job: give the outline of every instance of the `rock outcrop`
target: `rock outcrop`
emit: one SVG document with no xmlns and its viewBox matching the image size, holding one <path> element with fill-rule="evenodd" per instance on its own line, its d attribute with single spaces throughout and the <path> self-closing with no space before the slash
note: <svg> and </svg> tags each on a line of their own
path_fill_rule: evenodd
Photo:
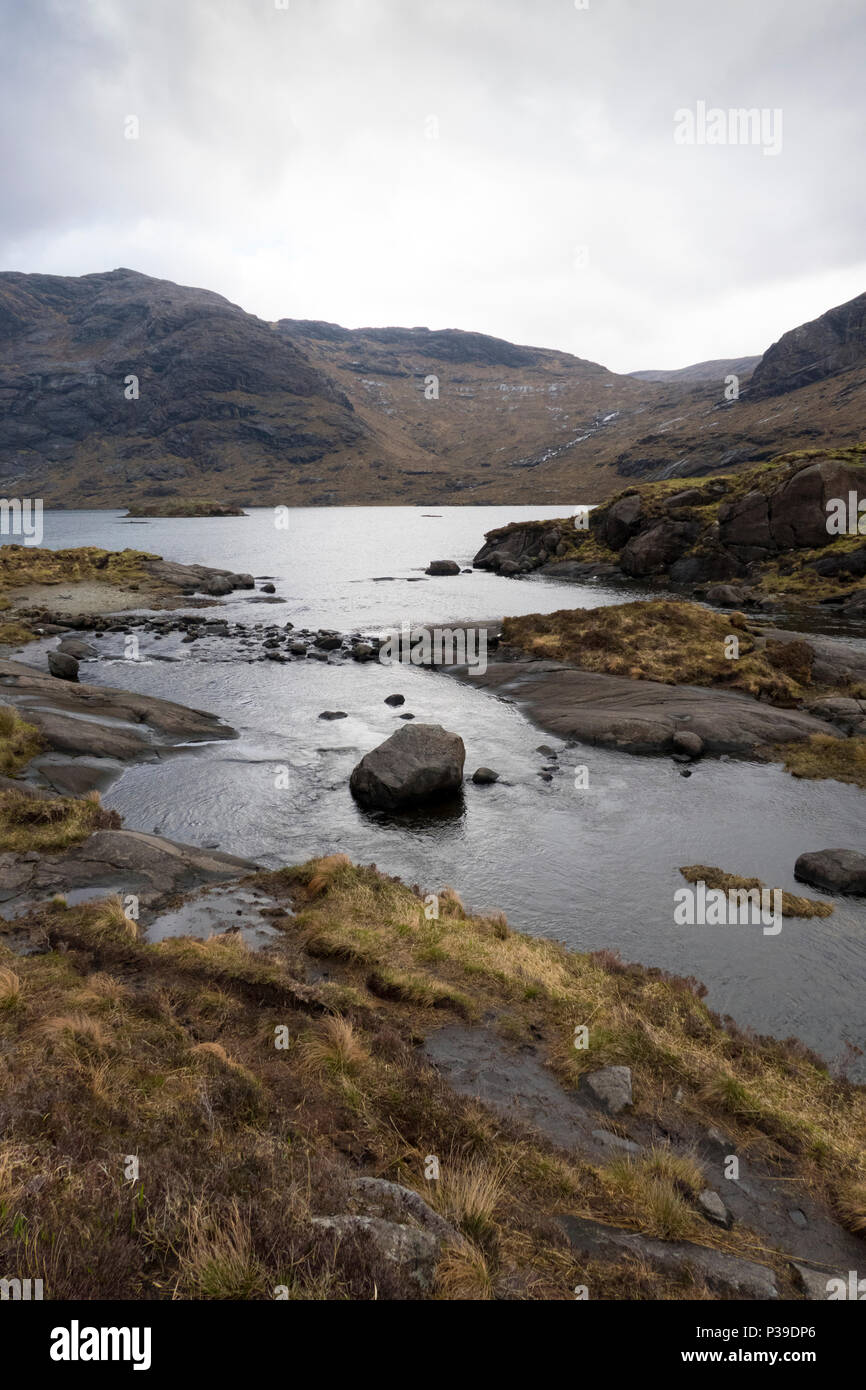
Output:
<svg viewBox="0 0 866 1390">
<path fill-rule="evenodd" d="M 139 695 L 117 689 L 61 680 L 23 663 L 0 660 L 0 695 L 38 730 L 46 748 L 30 772 L 60 790 L 79 793 L 103 786 L 121 771 L 124 763 L 164 756 L 176 746 L 237 737 L 236 732 L 216 716 L 152 696 Z"/>
<path fill-rule="evenodd" d="M 601 674 L 546 660 L 520 661 L 489 663 L 485 673 L 469 677 L 463 668 L 454 668 L 458 676 L 516 702 L 537 725 L 559 736 L 639 754 L 659 754 L 678 750 L 683 744 L 677 736 L 686 731 L 700 741 L 700 751 L 712 755 L 752 756 L 768 745 L 800 741 L 813 735 L 837 732 L 827 721 L 797 710 L 777 708 L 737 692 L 708 687 L 673 685 Z M 697 752 L 699 744 L 690 740 L 688 746 Z"/>
<path fill-rule="evenodd" d="M 748 398 L 759 399 L 791 391 L 840 373 L 859 365 L 866 359 L 866 292 L 814 320 L 791 330 L 769 348 L 753 371 L 748 387 Z"/>
<path fill-rule="evenodd" d="M 850 494 L 866 499 L 866 450 L 859 447 L 824 456 L 780 457 L 774 467 L 755 469 L 739 476 L 711 479 L 702 485 L 675 492 L 652 485 L 627 491 L 589 512 L 589 527 L 576 527 L 574 521 L 515 523 L 488 533 L 474 561 L 476 567 L 515 577 L 533 573 L 580 580 L 619 574 L 637 580 L 664 577 L 685 588 L 709 584 L 708 599 L 730 607 L 739 593 L 747 604 L 751 599 L 748 584 L 760 585 L 771 565 L 784 562 L 788 572 L 798 563 L 797 552 L 825 551 L 809 558 L 809 574 L 828 587 L 837 582 L 846 598 L 845 587 L 866 576 L 866 546 L 851 548 L 848 534 L 837 535 L 829 529 L 830 503 L 841 499 L 847 507 Z M 731 584 L 731 580 L 748 581 L 746 587 Z"/>
</svg>

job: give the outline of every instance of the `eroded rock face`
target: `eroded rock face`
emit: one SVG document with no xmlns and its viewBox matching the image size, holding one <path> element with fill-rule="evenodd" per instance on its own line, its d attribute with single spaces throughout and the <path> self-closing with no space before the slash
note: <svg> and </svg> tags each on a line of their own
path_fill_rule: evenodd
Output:
<svg viewBox="0 0 866 1390">
<path fill-rule="evenodd" d="M 437 725 L 411 723 L 401 728 L 363 758 L 351 773 L 350 786 L 353 796 L 364 805 L 386 809 L 392 809 L 442 798 L 457 792 L 461 788 L 465 758 L 465 747 L 461 738 Z"/>
<path fill-rule="evenodd" d="M 141 896 L 156 896 L 168 892 L 186 892 L 202 884 L 234 878 L 257 867 L 253 862 L 217 851 L 208 851 L 142 832 L 117 829 L 95 831 L 85 842 L 56 853 L 32 856 L 21 852 L 0 853 L 0 902 L 18 907 L 43 900 L 55 894 L 84 888 L 100 890 L 133 892 Z"/>
<path fill-rule="evenodd" d="M 36 726 L 48 751 L 41 756 L 41 774 L 54 784 L 47 763 L 68 768 L 70 758 L 83 778 L 74 789 L 79 792 L 104 785 L 104 769 L 110 762 L 115 776 L 121 772 L 123 763 L 153 756 L 160 749 L 181 744 L 237 737 L 236 732 L 214 715 L 151 696 L 59 679 L 24 663 L 2 660 L 0 664 L 0 694 L 5 702 L 15 706 L 22 718 Z M 52 656 L 77 664 L 74 658 L 51 652 Z"/>
</svg>

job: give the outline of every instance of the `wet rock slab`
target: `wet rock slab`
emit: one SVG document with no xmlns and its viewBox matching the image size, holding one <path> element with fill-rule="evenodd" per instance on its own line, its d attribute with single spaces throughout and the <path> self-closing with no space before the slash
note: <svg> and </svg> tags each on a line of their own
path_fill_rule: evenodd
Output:
<svg viewBox="0 0 866 1390">
<path fill-rule="evenodd" d="M 768 744 L 803 740 L 814 734 L 834 733 L 825 721 L 800 711 L 775 708 L 739 693 L 689 685 L 671 685 L 647 680 L 638 681 L 586 671 L 553 661 L 518 661 L 491 663 L 483 674 L 472 674 L 471 668 L 451 668 L 461 679 L 516 701 L 536 724 L 560 736 L 640 754 L 659 754 L 671 750 L 675 734 L 685 729 L 698 736 L 706 753 L 749 756 Z"/>
</svg>

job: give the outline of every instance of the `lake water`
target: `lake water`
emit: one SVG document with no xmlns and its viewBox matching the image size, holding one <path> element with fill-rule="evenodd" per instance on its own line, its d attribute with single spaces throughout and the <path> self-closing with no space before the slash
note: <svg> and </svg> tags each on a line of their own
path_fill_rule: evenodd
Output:
<svg viewBox="0 0 866 1390">
<path fill-rule="evenodd" d="M 378 665 L 248 662 L 215 638 L 189 645 L 144 637 L 138 663 L 122 659 L 120 634 L 99 642 L 105 660 L 82 668 L 83 679 L 159 695 L 218 713 L 239 731 L 240 739 L 196 750 L 187 758 L 130 768 L 105 796 L 131 826 L 249 856 L 273 866 L 339 850 L 432 891 L 449 882 L 473 909 L 503 909 L 514 926 L 561 940 L 578 949 L 614 948 L 627 958 L 700 978 L 709 986 L 709 1005 L 760 1031 L 801 1038 L 830 1059 L 842 1054 L 846 1041 L 864 1047 L 864 982 L 866 978 L 866 902 L 839 898 L 829 919 L 785 919 L 780 936 L 764 936 L 758 927 L 675 926 L 672 895 L 684 883 L 677 866 L 704 862 L 798 892 L 792 865 L 802 851 L 832 846 L 863 848 L 864 792 L 838 783 L 796 781 L 776 766 L 709 760 L 684 779 L 673 761 L 571 747 L 531 726 L 517 708 L 438 672 Z M 114 512 L 46 512 L 44 544 L 54 548 L 85 544 L 146 549 L 170 558 L 272 577 L 281 605 L 256 604 L 246 592 L 225 602 L 225 616 L 241 621 L 373 632 L 405 622 L 435 624 L 622 601 L 638 591 L 539 579 L 516 582 L 483 572 L 427 580 L 422 573 L 430 559 L 453 559 L 468 566 L 486 531 L 511 520 L 562 515 L 572 508 L 430 508 L 299 509 L 290 514 L 288 530 L 276 530 L 272 511 L 255 508 L 247 518 L 161 520 L 133 526 Z M 404 711 L 459 733 L 467 744 L 467 774 L 482 763 L 494 767 L 503 779 L 492 787 L 467 786 L 459 808 L 397 818 L 368 814 L 348 795 L 348 774 L 361 756 L 397 728 Z M 548 784 L 537 775 L 549 760 L 535 750 L 541 742 L 559 749 L 559 771 Z M 589 767 L 589 789 L 575 789 L 575 765 Z M 330 723 L 317 717 L 326 710 L 344 709 L 350 717 Z M 384 704 L 385 695 L 400 692 L 407 698 L 401 711 Z M 290 768 L 288 790 L 276 785 L 281 767 Z"/>
</svg>

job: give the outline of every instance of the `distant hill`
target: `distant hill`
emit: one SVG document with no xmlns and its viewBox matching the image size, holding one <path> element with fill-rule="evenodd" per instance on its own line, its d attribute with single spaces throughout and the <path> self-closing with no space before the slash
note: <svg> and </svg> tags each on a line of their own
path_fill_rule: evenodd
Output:
<svg viewBox="0 0 866 1390">
<path fill-rule="evenodd" d="M 863 297 L 784 337 L 761 358 L 726 359 L 669 372 L 617 373 L 568 353 L 516 344 L 460 329 L 394 328 L 345 329 L 336 324 L 287 318 L 268 324 L 216 294 L 121 270 L 76 277 L 0 273 L 0 491 L 7 496 L 41 496 L 49 506 L 147 505 L 167 497 L 245 505 L 431 502 L 527 503 L 600 500 L 622 487 L 623 478 L 657 478 L 734 468 L 794 448 L 859 442 L 866 419 L 866 355 L 863 344 Z M 740 400 L 724 400 L 724 377 L 733 371 L 742 378 Z"/>
<path fill-rule="evenodd" d="M 645 370 L 629 373 L 637 379 L 652 382 L 677 382 L 685 384 L 692 384 L 723 381 L 727 375 L 734 374 L 744 379 L 761 359 L 759 355 L 734 359 L 714 359 L 678 369 L 666 370 Z"/>
</svg>

